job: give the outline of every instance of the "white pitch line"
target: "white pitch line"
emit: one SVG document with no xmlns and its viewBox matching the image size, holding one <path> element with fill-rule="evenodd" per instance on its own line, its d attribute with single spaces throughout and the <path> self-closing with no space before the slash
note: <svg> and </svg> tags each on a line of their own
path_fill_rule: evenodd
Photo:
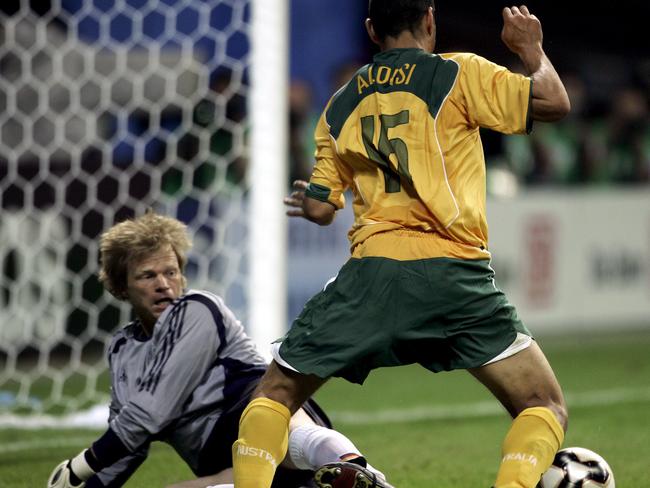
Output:
<svg viewBox="0 0 650 488">
<path fill-rule="evenodd" d="M 413 407 L 407 408 L 387 409 L 371 412 L 349 411 L 331 411 L 327 413 L 332 421 L 338 423 L 356 425 L 372 425 L 388 423 L 407 423 L 425 420 L 447 420 L 451 419 L 485 417 L 505 414 L 503 407 L 494 400 L 461 404 L 457 404 Z M 614 389 L 565 394 L 566 399 L 569 409 L 574 408 L 611 405 L 625 403 L 640 403 L 650 402 L 650 388 L 621 388 Z"/>
<path fill-rule="evenodd" d="M 388 423 L 407 423 L 425 420 L 444 420 L 462 418 L 472 418 L 505 415 L 503 408 L 495 401 L 483 401 L 471 403 L 436 406 L 425 406 L 397 409 L 388 409 L 371 412 L 349 411 L 333 411 L 327 412 L 333 421 L 343 424 L 356 425 L 372 425 Z M 650 388 L 622 388 L 614 389 L 565 394 L 569 408 L 582 407 L 603 406 L 627 403 L 641 403 L 650 402 Z M 94 441 L 92 437 L 63 437 L 46 440 L 38 440 L 14 442 L 10 442 L 0 445 L 0 454 L 38 449 L 51 449 L 63 447 L 85 446 Z M 28 428 L 35 428 L 38 421 L 27 422 Z M 9 427 L 20 428 L 14 418 Z M 53 427 L 49 418 L 43 423 L 49 427 Z M 0 426 L 3 426 L 3 416 L 0 414 Z M 71 423 L 77 428 L 82 427 L 76 422 Z"/>
<path fill-rule="evenodd" d="M 87 429 L 99 429 L 106 428 L 109 415 L 109 409 L 108 405 L 96 405 L 86 410 L 62 416 L 48 415 L 44 414 L 38 415 L 20 415 L 8 413 L 4 414 L 0 414 L 0 427 L 8 428 L 27 429 L 31 430 L 48 428 L 57 429 L 72 428 Z"/>
<path fill-rule="evenodd" d="M 40 440 L 35 439 L 30 441 L 11 442 L 1 445 L 0 446 L 0 454 L 4 454 L 23 451 L 31 451 L 37 449 L 51 449 L 64 447 L 87 446 L 96 439 L 89 437 L 75 437 L 71 438 L 67 437 L 61 437 L 47 440 L 42 439 Z"/>
</svg>

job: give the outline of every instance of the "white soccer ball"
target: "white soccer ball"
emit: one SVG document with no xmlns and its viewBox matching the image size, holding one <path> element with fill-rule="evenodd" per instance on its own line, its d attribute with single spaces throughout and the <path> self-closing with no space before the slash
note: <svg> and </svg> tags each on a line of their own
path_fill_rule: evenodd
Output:
<svg viewBox="0 0 650 488">
<path fill-rule="evenodd" d="M 572 447 L 559 450 L 551 466 L 543 475 L 537 488 L 615 488 L 615 482 L 613 473 L 607 462 L 598 454 L 590 450 L 578 447 Z"/>
</svg>

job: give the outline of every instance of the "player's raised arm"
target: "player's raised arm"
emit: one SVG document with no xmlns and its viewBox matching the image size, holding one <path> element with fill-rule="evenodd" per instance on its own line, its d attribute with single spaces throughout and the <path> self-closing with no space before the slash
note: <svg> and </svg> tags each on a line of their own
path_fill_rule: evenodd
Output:
<svg viewBox="0 0 650 488">
<path fill-rule="evenodd" d="M 502 13 L 504 22 L 501 38 L 508 48 L 520 57 L 533 82 L 532 115 L 533 119 L 543 121 L 553 121 L 561 119 L 570 112 L 570 102 L 564 86 L 555 69 L 543 50 L 542 44 L 543 36 L 541 24 L 538 18 L 530 13 L 526 6 L 504 8 Z"/>
</svg>

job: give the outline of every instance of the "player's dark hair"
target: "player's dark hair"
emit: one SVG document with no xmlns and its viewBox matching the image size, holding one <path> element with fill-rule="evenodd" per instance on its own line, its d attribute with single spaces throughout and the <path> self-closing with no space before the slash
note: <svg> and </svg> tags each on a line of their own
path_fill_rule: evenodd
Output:
<svg viewBox="0 0 650 488">
<path fill-rule="evenodd" d="M 373 25 L 374 31 L 380 40 L 384 40 L 387 36 L 396 37 L 402 32 L 407 30 L 414 33 L 430 7 L 434 7 L 434 0 L 369 0 L 368 13 Z"/>
</svg>

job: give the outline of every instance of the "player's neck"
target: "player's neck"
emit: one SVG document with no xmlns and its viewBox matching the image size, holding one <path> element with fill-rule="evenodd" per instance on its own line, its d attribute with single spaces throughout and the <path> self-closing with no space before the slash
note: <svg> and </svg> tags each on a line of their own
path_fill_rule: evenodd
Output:
<svg viewBox="0 0 650 488">
<path fill-rule="evenodd" d="M 381 44 L 379 48 L 383 51 L 394 49 L 407 49 L 411 48 L 416 49 L 421 49 L 427 51 L 429 50 L 428 42 L 422 38 L 416 37 L 409 31 L 403 31 L 399 36 L 395 37 L 387 36 Z"/>
</svg>

